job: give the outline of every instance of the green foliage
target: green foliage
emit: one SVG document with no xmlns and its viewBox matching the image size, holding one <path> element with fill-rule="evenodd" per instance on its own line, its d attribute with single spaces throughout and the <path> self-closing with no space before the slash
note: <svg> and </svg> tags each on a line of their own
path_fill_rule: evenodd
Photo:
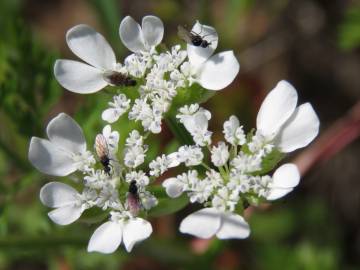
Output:
<svg viewBox="0 0 360 270">
<path fill-rule="evenodd" d="M 345 50 L 350 50 L 358 48 L 360 45 L 360 5 L 356 6 L 355 5 L 350 7 L 349 7 L 345 15 L 345 17 L 339 28 L 339 32 L 338 43 L 340 47 L 341 48 Z"/>
<path fill-rule="evenodd" d="M 148 212 L 149 216 L 155 217 L 172 214 L 180 210 L 186 206 L 189 202 L 187 196 L 184 194 L 181 196 L 175 199 L 169 198 L 164 189 L 160 186 L 152 186 L 148 189 L 157 197 L 158 201 L 158 205 L 157 206 L 153 208 Z"/>
<path fill-rule="evenodd" d="M 285 154 L 274 148 L 270 153 L 263 158 L 262 163 L 262 170 L 259 171 L 253 174 L 259 175 L 262 175 L 267 173 L 274 169 L 284 157 L 285 155 Z"/>
</svg>

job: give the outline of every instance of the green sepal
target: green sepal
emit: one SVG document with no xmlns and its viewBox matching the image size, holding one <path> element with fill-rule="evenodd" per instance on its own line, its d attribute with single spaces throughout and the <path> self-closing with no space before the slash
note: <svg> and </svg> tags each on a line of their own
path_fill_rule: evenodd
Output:
<svg viewBox="0 0 360 270">
<path fill-rule="evenodd" d="M 277 165 L 285 156 L 285 154 L 281 152 L 277 149 L 273 149 L 270 153 L 263 158 L 262 163 L 262 169 L 254 173 L 254 175 L 263 175 L 269 172 L 274 169 Z"/>
</svg>

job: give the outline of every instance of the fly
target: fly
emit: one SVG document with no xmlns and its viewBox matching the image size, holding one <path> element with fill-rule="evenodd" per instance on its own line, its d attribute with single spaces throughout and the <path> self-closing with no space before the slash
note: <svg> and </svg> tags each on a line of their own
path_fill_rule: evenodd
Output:
<svg viewBox="0 0 360 270">
<path fill-rule="evenodd" d="M 139 196 L 138 192 L 138 188 L 137 184 L 135 180 L 132 180 L 130 183 L 128 191 L 127 200 L 128 207 L 130 212 L 133 216 L 137 216 L 141 208 L 141 205 Z"/>
<path fill-rule="evenodd" d="M 106 71 L 103 76 L 105 81 L 109 83 L 110 85 L 115 86 L 135 86 L 136 84 L 136 80 L 132 79 L 131 77 L 120 72 L 112 71 Z"/>
<path fill-rule="evenodd" d="M 210 42 L 204 39 L 207 35 L 201 36 L 201 31 L 199 34 L 192 31 L 189 31 L 180 25 L 178 27 L 178 36 L 182 39 L 187 43 L 194 46 L 199 47 L 206 48 L 211 44 L 211 40 Z"/>
<path fill-rule="evenodd" d="M 95 149 L 96 153 L 99 158 L 100 162 L 103 166 L 104 167 L 104 171 L 109 175 L 111 170 L 110 165 L 109 151 L 108 144 L 105 137 L 101 134 L 98 134 L 95 139 Z"/>
</svg>

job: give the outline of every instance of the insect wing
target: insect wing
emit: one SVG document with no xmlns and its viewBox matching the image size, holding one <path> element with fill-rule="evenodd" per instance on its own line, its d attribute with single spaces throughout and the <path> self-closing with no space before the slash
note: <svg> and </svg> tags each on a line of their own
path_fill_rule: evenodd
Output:
<svg viewBox="0 0 360 270">
<path fill-rule="evenodd" d="M 137 216 L 139 212 L 141 209 L 141 205 L 139 197 L 137 194 L 134 194 L 128 193 L 127 199 L 128 207 L 130 212 L 133 216 Z"/>
<path fill-rule="evenodd" d="M 186 42 L 186 43 L 191 44 L 192 44 L 192 40 L 191 38 L 192 34 L 187 30 L 183 27 L 179 25 L 178 28 L 178 36 Z"/>
<path fill-rule="evenodd" d="M 99 158 L 101 159 L 101 158 L 109 155 L 108 145 L 106 140 L 104 136 L 102 134 L 98 134 L 96 137 L 95 142 L 95 150 Z"/>
</svg>

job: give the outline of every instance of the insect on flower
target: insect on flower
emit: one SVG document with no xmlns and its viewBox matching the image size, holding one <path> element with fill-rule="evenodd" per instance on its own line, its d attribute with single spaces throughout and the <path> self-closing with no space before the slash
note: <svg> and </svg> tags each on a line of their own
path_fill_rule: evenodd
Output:
<svg viewBox="0 0 360 270">
<path fill-rule="evenodd" d="M 136 80 L 132 79 L 131 77 L 124 74 L 120 72 L 112 71 L 106 71 L 103 76 L 104 76 L 104 80 L 108 83 L 113 86 L 135 86 L 136 84 Z"/>
<path fill-rule="evenodd" d="M 194 46 L 199 47 L 206 48 L 211 44 L 211 40 L 210 42 L 204 39 L 207 36 L 212 34 L 209 34 L 201 36 L 201 34 L 202 30 L 200 33 L 196 33 L 192 31 L 189 31 L 183 27 L 179 25 L 178 28 L 178 36 L 182 39 L 187 43 Z"/>
<path fill-rule="evenodd" d="M 95 149 L 96 153 L 100 160 L 100 161 L 104 168 L 104 170 L 109 176 L 111 171 L 110 164 L 109 151 L 108 144 L 105 138 L 102 134 L 98 134 L 96 137 L 95 142 Z"/>
<path fill-rule="evenodd" d="M 130 183 L 128 191 L 127 202 L 129 209 L 130 213 L 134 216 L 137 216 L 138 212 L 139 213 L 141 206 L 140 200 L 138 192 L 138 188 L 137 184 L 135 180 L 132 180 Z"/>
</svg>

